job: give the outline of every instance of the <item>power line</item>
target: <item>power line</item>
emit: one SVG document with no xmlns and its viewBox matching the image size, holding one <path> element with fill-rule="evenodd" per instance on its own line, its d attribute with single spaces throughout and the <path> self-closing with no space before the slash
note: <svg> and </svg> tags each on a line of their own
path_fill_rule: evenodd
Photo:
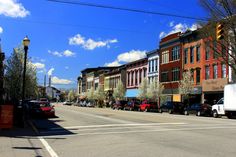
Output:
<svg viewBox="0 0 236 157">
<path fill-rule="evenodd" d="M 145 10 L 134 9 L 128 8 L 119 7 L 107 5 L 98 4 L 92 3 L 82 2 L 74 1 L 58 0 L 46 0 L 52 2 L 68 4 L 72 4 L 84 6 L 100 8 L 110 9 L 117 10 L 127 11 L 132 12 L 148 14 L 157 15 L 173 17 L 177 17 L 180 18 L 196 20 L 203 21 L 208 21 L 208 19 L 204 18 L 200 18 L 196 17 L 186 16 L 174 14 L 166 13 L 157 12 Z"/>
</svg>

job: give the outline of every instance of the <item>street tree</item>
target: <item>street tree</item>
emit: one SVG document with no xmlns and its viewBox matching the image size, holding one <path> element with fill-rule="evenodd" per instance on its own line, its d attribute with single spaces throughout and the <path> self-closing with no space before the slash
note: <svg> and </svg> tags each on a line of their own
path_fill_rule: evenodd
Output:
<svg viewBox="0 0 236 157">
<path fill-rule="evenodd" d="M 114 89 L 113 96 L 116 100 L 120 100 L 124 99 L 125 95 L 125 89 L 123 84 L 120 80 L 117 84 L 117 87 Z"/>
<path fill-rule="evenodd" d="M 217 57 L 222 57 L 225 63 L 231 67 L 233 71 L 233 78 L 236 78 L 236 1 L 234 0 L 199 0 L 201 4 L 209 14 L 209 17 L 207 23 L 201 23 L 203 24 L 203 28 L 201 30 L 201 35 L 206 38 L 208 38 L 210 42 L 211 42 L 210 47 L 214 53 Z M 217 27 L 218 25 L 221 30 L 217 32 Z"/>
<path fill-rule="evenodd" d="M 93 87 L 87 91 L 86 94 L 87 99 L 92 100 L 96 99 L 95 98 L 95 92 Z"/>
<path fill-rule="evenodd" d="M 163 97 L 163 93 L 164 87 L 160 82 L 153 81 L 155 82 L 151 82 L 148 87 L 147 91 L 147 95 L 148 99 L 155 100 L 153 101 L 157 102 L 157 106 L 159 104 L 159 100 Z"/>
<path fill-rule="evenodd" d="M 76 97 L 76 94 L 74 90 L 70 90 L 68 94 L 68 100 L 70 101 L 74 101 Z"/>
<path fill-rule="evenodd" d="M 103 107 L 104 106 L 105 94 L 105 93 L 102 86 L 100 84 L 96 90 L 95 89 L 94 96 L 96 100 L 97 100 L 98 104 L 99 107 Z"/>
<path fill-rule="evenodd" d="M 141 83 L 138 89 L 138 97 L 140 100 L 144 100 L 148 98 L 147 95 L 148 82 L 146 78 L 144 78 Z"/>
<path fill-rule="evenodd" d="M 190 103 L 189 102 L 189 97 L 192 92 L 194 88 L 193 84 L 194 86 L 193 80 L 192 73 L 189 69 L 188 71 L 183 72 L 182 80 L 179 83 L 179 92 L 182 96 L 183 95 L 184 100 L 187 100 L 188 102 L 186 103 Z"/>
<path fill-rule="evenodd" d="M 5 86 L 7 97 L 10 100 L 16 102 L 22 98 L 22 82 L 24 57 L 24 50 L 22 47 L 18 47 L 13 49 L 13 52 L 10 57 L 6 60 L 5 71 Z M 30 60 L 28 58 L 27 62 L 26 73 L 25 96 L 26 99 L 32 98 L 36 98 L 37 96 L 38 91 L 37 84 L 36 67 L 32 64 Z"/>
</svg>

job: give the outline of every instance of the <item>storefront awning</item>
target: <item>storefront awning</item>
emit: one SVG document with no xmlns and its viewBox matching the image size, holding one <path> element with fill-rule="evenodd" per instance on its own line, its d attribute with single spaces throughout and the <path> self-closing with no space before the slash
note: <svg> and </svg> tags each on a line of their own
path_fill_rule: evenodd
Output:
<svg viewBox="0 0 236 157">
<path fill-rule="evenodd" d="M 133 98 L 137 97 L 138 93 L 138 89 L 127 89 L 125 97 L 129 98 Z"/>
</svg>

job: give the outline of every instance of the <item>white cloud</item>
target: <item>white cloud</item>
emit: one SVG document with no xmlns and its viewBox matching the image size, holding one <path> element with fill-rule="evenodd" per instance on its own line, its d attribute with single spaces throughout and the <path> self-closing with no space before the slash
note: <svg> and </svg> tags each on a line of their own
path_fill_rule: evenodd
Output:
<svg viewBox="0 0 236 157">
<path fill-rule="evenodd" d="M 30 12 L 24 8 L 24 6 L 20 3 L 17 2 L 17 0 L 0 0 L 0 15 L 3 15 L 16 18 L 19 17 L 23 18 L 24 17 L 25 17 L 30 14 Z"/>
<path fill-rule="evenodd" d="M 56 69 L 52 68 L 48 71 L 48 75 L 51 76 L 53 72 L 53 71 Z"/>
<path fill-rule="evenodd" d="M 64 56 L 68 57 L 75 56 L 75 53 L 69 50 L 65 50 L 63 53 Z"/>
<path fill-rule="evenodd" d="M 193 24 L 190 26 L 184 23 L 179 23 L 175 25 L 173 24 L 175 23 L 170 22 L 169 27 L 171 27 L 171 30 L 167 33 L 163 31 L 159 34 L 159 38 L 162 38 L 170 34 L 176 33 L 179 32 L 184 32 L 189 29 L 189 30 L 193 30 L 191 31 L 195 30 L 200 27 L 199 25 L 195 23 L 196 24 Z"/>
<path fill-rule="evenodd" d="M 71 80 L 63 79 L 57 78 L 59 77 L 54 76 L 53 78 L 52 76 L 52 84 L 63 84 L 63 85 L 67 84 L 71 84 L 73 82 Z"/>
<path fill-rule="evenodd" d="M 146 57 L 146 51 L 144 50 L 145 51 L 137 50 L 131 50 L 131 51 L 123 53 L 119 55 L 118 55 L 116 60 L 110 63 L 106 63 L 103 65 L 108 66 L 117 66 L 121 65 L 121 62 L 125 63 L 130 62 L 132 62 Z"/>
<path fill-rule="evenodd" d="M 45 68 L 45 64 L 37 62 L 38 63 L 32 63 L 37 69 L 41 69 Z"/>
<path fill-rule="evenodd" d="M 169 27 L 173 27 L 174 25 L 174 21 L 172 21 L 169 23 Z"/>
<path fill-rule="evenodd" d="M 119 42 L 118 41 L 117 39 L 110 39 L 102 41 L 96 41 L 92 39 L 91 38 L 87 39 L 81 35 L 79 34 L 78 34 L 73 37 L 69 38 L 69 44 L 72 45 L 78 45 L 83 47 L 84 49 L 89 50 L 93 50 L 97 48 L 104 47 L 110 48 L 110 44 L 115 43 Z"/>
<path fill-rule="evenodd" d="M 104 67 L 105 66 L 110 67 L 119 66 L 122 64 L 118 63 L 120 62 L 116 60 L 110 63 L 105 63 Z"/>
<path fill-rule="evenodd" d="M 3 29 L 4 28 L 0 27 L 0 34 L 3 33 Z"/>
<path fill-rule="evenodd" d="M 55 56 L 59 57 L 63 57 L 63 56 L 67 57 L 71 57 L 75 56 L 75 53 L 69 50 L 66 50 L 62 52 L 54 51 L 52 51 L 48 50 L 49 53 Z"/>
<path fill-rule="evenodd" d="M 117 60 L 120 62 L 130 62 L 141 59 L 146 57 L 146 51 L 135 50 L 131 50 L 131 51 L 123 53 L 119 55 L 118 54 Z"/>
</svg>

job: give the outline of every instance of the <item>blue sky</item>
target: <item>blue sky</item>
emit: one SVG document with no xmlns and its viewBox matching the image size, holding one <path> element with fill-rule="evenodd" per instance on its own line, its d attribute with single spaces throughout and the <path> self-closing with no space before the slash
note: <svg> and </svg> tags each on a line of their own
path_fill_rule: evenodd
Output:
<svg viewBox="0 0 236 157">
<path fill-rule="evenodd" d="M 38 82 L 42 85 L 44 75 L 48 73 L 52 75 L 54 85 L 59 88 L 67 88 L 76 87 L 76 79 L 80 74 L 81 70 L 89 67 L 104 66 L 112 66 L 121 64 L 144 57 L 146 52 L 158 48 L 159 39 L 172 32 L 183 31 L 188 28 L 195 29 L 198 21 L 194 20 L 180 18 L 146 14 L 123 11 L 90 7 L 77 5 L 56 3 L 45 0 L 36 0 L 32 1 L 26 0 L 0 0 L 0 33 L 2 48 L 8 57 L 11 53 L 13 48 L 21 44 L 22 40 L 27 34 L 31 41 L 29 48 L 29 56 L 37 68 Z M 86 2 L 100 4 L 152 11 L 166 13 L 196 17 L 207 17 L 206 12 L 202 9 L 197 0 L 126 0 L 80 0 Z"/>
</svg>

